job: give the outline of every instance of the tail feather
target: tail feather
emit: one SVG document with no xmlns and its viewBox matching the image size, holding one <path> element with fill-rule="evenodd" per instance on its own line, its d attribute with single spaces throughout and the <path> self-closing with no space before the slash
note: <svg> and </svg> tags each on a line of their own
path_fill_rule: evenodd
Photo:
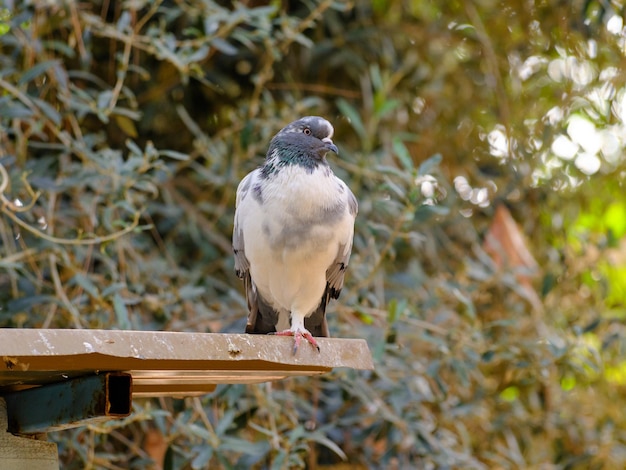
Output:
<svg viewBox="0 0 626 470">
<path fill-rule="evenodd" d="M 277 332 L 276 326 L 279 318 L 279 313 L 270 306 L 261 296 L 256 289 L 248 272 L 244 280 L 244 284 L 246 293 L 249 311 L 245 332 L 249 334 L 265 334 Z M 339 294 L 328 285 L 321 299 L 320 305 L 304 320 L 305 327 L 314 337 L 330 337 L 329 330 L 326 318 L 326 308 L 330 298 L 336 298 Z"/>
<path fill-rule="evenodd" d="M 319 306 L 314 310 L 310 316 L 305 318 L 304 323 L 306 329 L 315 337 L 330 337 L 326 316 L 326 308 L 329 300 L 333 295 L 332 290 L 328 285 L 323 295 Z"/>
<path fill-rule="evenodd" d="M 244 280 L 244 286 L 245 288 L 249 311 L 245 332 L 251 334 L 264 334 L 276 332 L 276 325 L 278 321 L 278 313 L 270 306 L 264 300 L 257 291 L 252 281 L 249 272 Z"/>
</svg>

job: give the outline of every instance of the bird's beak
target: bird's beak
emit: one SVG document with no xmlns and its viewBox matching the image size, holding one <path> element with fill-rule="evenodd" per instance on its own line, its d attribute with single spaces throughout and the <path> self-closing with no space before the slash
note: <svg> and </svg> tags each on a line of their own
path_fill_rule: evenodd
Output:
<svg viewBox="0 0 626 470">
<path fill-rule="evenodd" d="M 321 140 L 327 144 L 327 146 L 328 150 L 332 151 L 336 154 L 338 155 L 338 149 L 331 139 L 328 137 Z"/>
</svg>

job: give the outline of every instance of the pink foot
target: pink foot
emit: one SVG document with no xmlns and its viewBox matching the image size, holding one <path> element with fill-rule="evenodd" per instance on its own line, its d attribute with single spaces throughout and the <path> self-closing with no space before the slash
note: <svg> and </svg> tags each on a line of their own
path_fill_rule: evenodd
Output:
<svg viewBox="0 0 626 470">
<path fill-rule="evenodd" d="M 280 336 L 294 336 L 294 343 L 293 354 L 295 355 L 299 347 L 302 338 L 306 339 L 308 342 L 320 352 L 320 348 L 317 342 L 310 332 L 306 329 L 300 330 L 301 329 L 295 330 L 288 329 L 286 330 L 274 333 L 273 334 Z"/>
</svg>

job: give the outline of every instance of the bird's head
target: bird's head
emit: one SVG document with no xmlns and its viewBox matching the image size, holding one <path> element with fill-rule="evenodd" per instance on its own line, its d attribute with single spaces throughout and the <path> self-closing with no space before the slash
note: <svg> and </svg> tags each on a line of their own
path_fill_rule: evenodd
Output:
<svg viewBox="0 0 626 470">
<path fill-rule="evenodd" d="M 318 116 L 306 116 L 295 121 L 287 125 L 274 136 L 271 143 L 271 147 L 283 150 L 295 151 L 318 159 L 323 160 L 329 150 L 337 154 L 338 150 L 332 140 L 334 130 L 330 122 L 323 118 Z"/>
</svg>

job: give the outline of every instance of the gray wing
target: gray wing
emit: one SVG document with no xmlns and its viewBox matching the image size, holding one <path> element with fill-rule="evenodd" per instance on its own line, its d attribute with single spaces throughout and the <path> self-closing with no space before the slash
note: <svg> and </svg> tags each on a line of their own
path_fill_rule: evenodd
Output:
<svg viewBox="0 0 626 470">
<path fill-rule="evenodd" d="M 235 260 L 235 271 L 238 277 L 245 280 L 246 276 L 249 276 L 249 263 L 245 255 L 244 235 L 240 220 L 242 216 L 242 206 L 248 195 L 253 173 L 250 173 L 241 181 L 237 189 L 236 198 L 236 208 L 234 220 L 233 239 L 233 249 Z"/>
<path fill-rule="evenodd" d="M 339 246 L 338 252 L 336 258 L 326 272 L 326 287 L 319 306 L 309 317 L 305 318 L 305 328 L 309 330 L 313 336 L 318 336 L 329 337 L 329 331 L 326 319 L 325 310 L 330 298 L 337 299 L 339 296 L 344 283 L 345 273 L 347 269 L 352 248 L 353 240 L 353 233 L 351 233 L 349 238 L 346 243 Z M 349 212 L 353 219 L 355 219 L 358 211 L 358 203 L 353 193 L 344 185 L 347 190 L 349 198 L 348 202 Z"/>
<path fill-rule="evenodd" d="M 235 271 L 238 277 L 243 280 L 247 303 L 249 312 L 245 332 L 249 333 L 264 334 L 276 331 L 275 326 L 278 320 L 278 313 L 273 310 L 261 297 L 258 293 L 250 274 L 250 264 L 245 254 L 244 231 L 242 227 L 241 218 L 245 216 L 245 211 L 249 203 L 250 189 L 255 173 L 254 171 L 245 177 L 238 186 L 236 200 L 236 207 L 233 234 L 233 249 L 235 261 Z"/>
<path fill-rule="evenodd" d="M 337 299 L 343 286 L 345 273 L 348 265 L 353 243 L 353 231 L 346 243 L 340 246 L 336 257 L 333 263 L 326 272 L 327 286 L 327 290 L 332 298 Z M 358 203 L 356 198 L 350 189 L 344 184 L 348 194 L 348 207 L 350 216 L 355 220 L 358 210 Z"/>
</svg>

